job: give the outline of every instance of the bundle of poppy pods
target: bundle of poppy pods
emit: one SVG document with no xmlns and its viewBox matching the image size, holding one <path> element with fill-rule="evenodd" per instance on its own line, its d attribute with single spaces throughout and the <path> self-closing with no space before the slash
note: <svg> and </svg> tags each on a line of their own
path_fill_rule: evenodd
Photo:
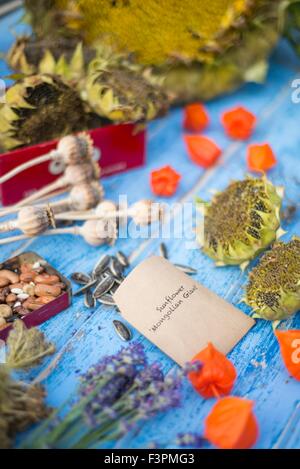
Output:
<svg viewBox="0 0 300 469">
<path fill-rule="evenodd" d="M 189 372 L 189 379 L 195 390 L 205 399 L 215 398 L 217 400 L 205 421 L 204 437 L 211 443 L 219 448 L 226 449 L 245 449 L 250 448 L 256 443 L 259 433 L 259 428 L 257 420 L 253 412 L 254 402 L 248 399 L 243 398 L 230 395 L 237 377 L 237 372 L 232 362 L 223 354 L 216 349 L 210 342 L 207 347 L 194 357 L 192 362 L 200 362 L 202 366 L 196 371 Z M 291 330 L 289 331 L 276 331 L 275 334 L 279 342 L 283 360 L 289 372 L 296 380 L 300 381 L 300 330 Z"/>
<path fill-rule="evenodd" d="M 213 139 L 201 134 L 195 135 L 195 133 L 201 133 L 210 125 L 210 118 L 204 105 L 200 103 L 195 103 L 185 106 L 184 111 L 183 126 L 184 130 L 190 133 L 184 135 L 184 139 L 189 156 L 194 163 L 206 169 L 214 165 L 223 152 Z M 223 113 L 221 118 L 221 122 L 226 133 L 230 138 L 238 140 L 246 140 L 250 138 L 256 126 L 257 120 L 254 114 L 242 106 L 238 106 Z M 171 166 L 166 166 L 151 173 L 150 183 L 153 193 L 158 196 L 169 197 L 176 193 L 181 177 Z M 273 168 L 277 161 L 271 146 L 267 143 L 261 144 L 252 144 L 247 147 L 247 163 L 249 171 L 260 172 L 265 172 Z"/>
</svg>

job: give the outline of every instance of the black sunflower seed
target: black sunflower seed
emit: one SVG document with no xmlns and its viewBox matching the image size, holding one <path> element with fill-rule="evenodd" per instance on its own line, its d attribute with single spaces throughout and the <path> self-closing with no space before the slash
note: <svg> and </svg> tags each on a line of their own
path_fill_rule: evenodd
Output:
<svg viewBox="0 0 300 469">
<path fill-rule="evenodd" d="M 99 300 L 98 299 L 100 298 L 112 288 L 115 282 L 115 280 L 113 276 L 107 275 L 106 277 L 102 278 L 98 284 L 97 283 L 96 289 L 95 289 L 93 294 L 95 299 Z"/>
<path fill-rule="evenodd" d="M 132 337 L 131 331 L 129 330 L 127 326 L 120 321 L 116 320 L 114 320 L 113 323 L 115 330 L 119 337 L 124 341 L 130 341 Z"/>
<path fill-rule="evenodd" d="M 96 300 L 100 303 L 109 306 L 115 306 L 115 303 L 113 298 L 111 294 L 107 293 L 106 293 Z"/>
<path fill-rule="evenodd" d="M 80 272 L 76 272 L 71 275 L 71 279 L 78 284 L 82 285 L 86 285 L 87 284 L 92 280 L 90 276 L 86 274 Z"/>
<path fill-rule="evenodd" d="M 176 268 L 177 267 L 180 270 L 187 274 L 192 275 L 193 275 L 197 274 L 197 270 L 189 266 L 187 266 L 179 264 L 174 264 Z"/>
<path fill-rule="evenodd" d="M 93 295 L 93 293 L 91 289 L 90 289 L 85 292 L 84 301 L 84 303 L 87 308 L 94 308 L 96 305 L 96 301 Z"/>
<path fill-rule="evenodd" d="M 125 268 L 129 267 L 130 263 L 128 258 L 123 252 L 119 251 L 116 253 L 116 257 L 120 264 Z"/>
<path fill-rule="evenodd" d="M 74 296 L 77 296 L 84 293 L 96 284 L 98 281 L 97 279 L 93 279 L 93 280 L 74 293 Z"/>
<path fill-rule="evenodd" d="M 111 261 L 111 256 L 107 255 L 103 255 L 105 256 L 101 256 L 101 257 L 96 264 L 93 270 L 92 276 L 98 278 L 101 274 L 105 272 Z"/>
<path fill-rule="evenodd" d="M 111 260 L 109 267 L 112 273 L 115 277 L 119 278 L 123 276 L 124 267 L 119 261 L 116 257 L 112 257 Z"/>
<path fill-rule="evenodd" d="M 160 256 L 166 259 L 168 259 L 168 253 L 167 248 L 165 244 L 166 243 L 161 243 L 159 248 L 160 254 Z"/>
</svg>

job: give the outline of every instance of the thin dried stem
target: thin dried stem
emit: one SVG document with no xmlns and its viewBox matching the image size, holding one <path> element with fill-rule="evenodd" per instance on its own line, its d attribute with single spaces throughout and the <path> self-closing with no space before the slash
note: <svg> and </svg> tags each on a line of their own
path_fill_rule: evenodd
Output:
<svg viewBox="0 0 300 469">
<path fill-rule="evenodd" d="M 22 172 L 32 167 L 53 159 L 57 158 L 59 154 L 55 149 L 47 154 L 36 158 L 18 166 L 1 177 L 0 178 L 0 184 L 2 184 L 6 182 Z"/>
</svg>

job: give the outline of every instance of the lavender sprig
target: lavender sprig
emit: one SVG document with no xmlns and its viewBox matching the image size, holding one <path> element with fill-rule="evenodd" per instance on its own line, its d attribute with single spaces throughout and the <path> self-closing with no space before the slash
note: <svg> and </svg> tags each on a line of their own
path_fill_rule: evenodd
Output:
<svg viewBox="0 0 300 469">
<path fill-rule="evenodd" d="M 180 391 L 183 372 L 165 377 L 158 364 L 148 364 L 143 347 L 137 343 L 125 348 L 121 349 L 117 354 L 103 358 L 100 362 L 88 370 L 80 379 L 79 394 L 78 400 L 73 404 L 69 413 L 64 417 L 59 416 L 65 409 L 60 409 L 42 425 L 42 430 L 39 434 L 39 428 L 27 441 L 24 447 L 41 448 L 49 447 L 56 448 L 90 448 L 96 446 L 102 446 L 107 442 L 119 439 L 135 427 L 139 422 L 150 419 L 160 412 L 164 412 L 180 405 Z"/>
</svg>

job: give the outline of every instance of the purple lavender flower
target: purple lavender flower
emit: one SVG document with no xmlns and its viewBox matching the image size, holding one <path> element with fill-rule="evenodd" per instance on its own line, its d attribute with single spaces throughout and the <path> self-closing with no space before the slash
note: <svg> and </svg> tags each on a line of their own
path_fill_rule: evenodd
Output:
<svg viewBox="0 0 300 469">
<path fill-rule="evenodd" d="M 126 348 L 122 348 L 118 353 L 103 358 L 99 363 L 92 367 L 80 378 L 79 399 L 71 405 L 71 411 L 55 426 L 51 425 L 51 419 L 49 419 L 47 435 L 41 437 L 39 442 L 43 447 L 48 444 L 58 448 L 63 440 L 64 446 L 70 436 L 72 440 L 71 447 L 76 448 L 87 448 L 117 439 L 135 427 L 140 421 L 151 418 L 160 412 L 179 406 L 181 397 L 180 393 L 182 374 L 164 376 L 159 364 L 148 365 L 143 347 L 139 344 L 134 344 Z M 88 423 L 88 427 L 84 424 Z"/>
<path fill-rule="evenodd" d="M 206 440 L 204 439 L 202 435 L 195 433 L 189 432 L 187 433 L 179 433 L 177 436 L 176 440 L 176 444 L 177 446 L 193 448 L 200 448 L 204 446 Z"/>
<path fill-rule="evenodd" d="M 187 375 L 192 372 L 197 372 L 201 370 L 203 366 L 203 364 L 199 361 L 196 361 L 188 363 L 184 366 L 183 371 L 184 375 Z"/>
<path fill-rule="evenodd" d="M 146 367 L 137 375 L 135 379 L 135 383 L 140 389 L 144 389 L 146 388 L 153 383 L 157 382 L 161 382 L 164 380 L 164 376 L 160 367 L 158 364 L 155 363 L 151 365 Z"/>
<path fill-rule="evenodd" d="M 180 390 L 181 384 L 181 379 L 177 376 L 169 376 L 164 379 L 160 369 L 152 366 L 143 371 L 143 377 L 146 379 L 135 380 L 135 382 L 139 382 L 140 384 L 128 398 L 128 403 L 127 405 L 133 409 L 136 409 L 139 419 L 148 419 L 160 412 L 179 406 L 181 398 Z M 153 380 L 149 380 L 149 376 L 153 376 Z"/>
</svg>

